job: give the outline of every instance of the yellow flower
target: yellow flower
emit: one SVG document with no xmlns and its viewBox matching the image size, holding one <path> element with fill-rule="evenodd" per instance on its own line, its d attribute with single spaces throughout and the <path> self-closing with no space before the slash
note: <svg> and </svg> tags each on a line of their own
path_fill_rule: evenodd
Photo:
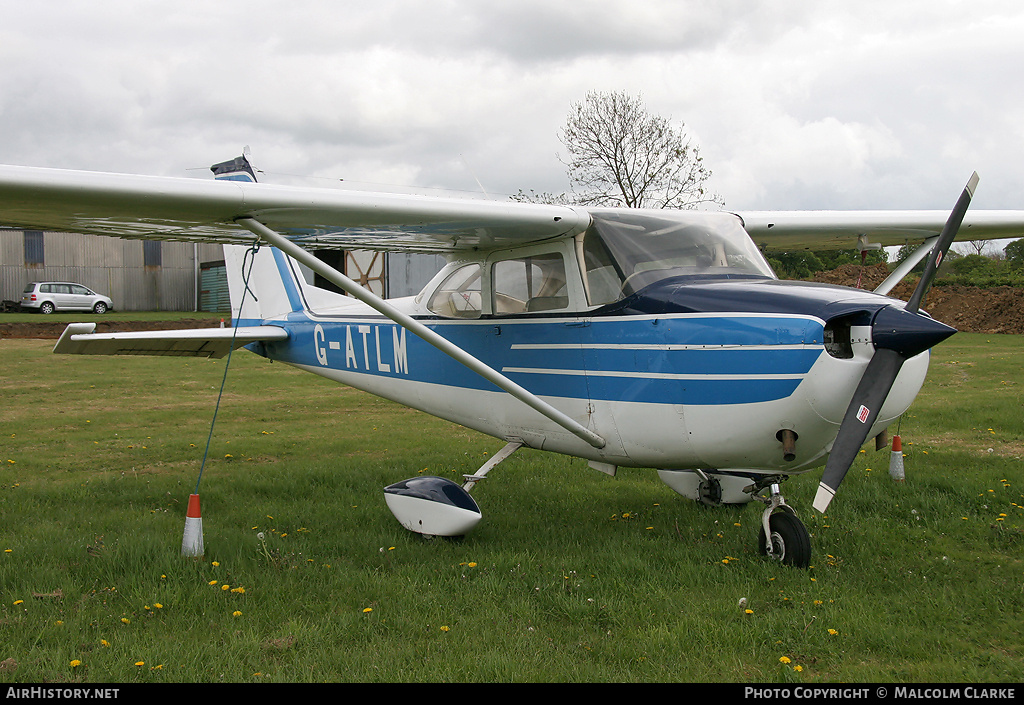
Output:
<svg viewBox="0 0 1024 705">
<path fill-rule="evenodd" d="M 793 667 L 795 672 L 802 672 L 803 668 L 801 665 L 798 664 Z"/>
<path fill-rule="evenodd" d="M 363 613 L 368 613 L 373 611 L 373 608 L 367 607 L 362 610 Z"/>
<path fill-rule="evenodd" d="M 154 607 L 157 609 L 162 609 L 163 607 L 164 606 L 160 603 L 154 603 Z"/>
<path fill-rule="evenodd" d="M 142 661 L 138 661 L 133 665 L 138 666 L 144 666 L 146 662 Z"/>
<path fill-rule="evenodd" d="M 779 662 L 783 664 L 788 664 L 792 661 L 788 658 L 789 657 L 783 656 L 779 658 Z"/>
<path fill-rule="evenodd" d="M 13 605 L 18 605 L 23 603 L 24 601 L 20 599 L 13 602 Z"/>
<path fill-rule="evenodd" d="M 223 584 L 221 587 L 222 591 L 226 591 L 230 590 L 230 585 L 228 584 Z"/>
<path fill-rule="evenodd" d="M 442 626 L 441 625 L 440 630 L 444 632 L 448 632 L 449 631 L 449 627 L 447 626 Z"/>
<path fill-rule="evenodd" d="M 216 580 L 212 580 L 208 582 L 208 585 L 215 585 L 219 582 Z"/>
<path fill-rule="evenodd" d="M 101 646 L 105 647 L 109 647 L 111 645 L 110 644 L 107 640 L 103 639 L 101 639 Z"/>
<path fill-rule="evenodd" d="M 470 562 L 469 561 L 468 566 L 472 568 L 477 566 L 477 563 L 475 562 Z"/>
<path fill-rule="evenodd" d="M 130 624 L 130 620 L 128 618 L 124 617 L 122 619 L 121 617 L 121 622 L 125 624 Z"/>
<path fill-rule="evenodd" d="M 77 667 L 81 665 L 81 661 L 77 659 L 73 659 L 75 660 L 70 661 L 70 665 L 72 668 Z"/>
<path fill-rule="evenodd" d="M 828 629 L 828 634 L 834 636 L 838 634 L 838 632 L 834 629 L 830 629 L 832 628 Z"/>
<path fill-rule="evenodd" d="M 214 567 L 218 567 L 220 565 L 218 561 L 213 561 L 212 564 Z"/>
<path fill-rule="evenodd" d="M 240 611 L 234 611 L 233 614 L 234 617 L 238 617 L 242 616 L 242 612 Z"/>
<path fill-rule="evenodd" d="M 745 610 L 745 614 L 751 615 L 754 613 L 753 610 L 748 608 L 748 609 Z"/>
<path fill-rule="evenodd" d="M 245 593 L 245 588 L 240 586 L 232 589 L 231 590 L 232 593 L 243 594 Z"/>
</svg>

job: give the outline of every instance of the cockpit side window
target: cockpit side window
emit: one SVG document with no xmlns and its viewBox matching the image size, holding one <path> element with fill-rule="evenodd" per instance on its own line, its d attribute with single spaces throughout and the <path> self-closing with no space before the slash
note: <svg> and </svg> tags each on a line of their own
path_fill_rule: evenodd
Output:
<svg viewBox="0 0 1024 705">
<path fill-rule="evenodd" d="M 498 315 L 560 310 L 569 307 L 569 299 L 564 259 L 561 253 L 546 253 L 532 256 L 498 261 L 493 264 L 491 273 L 493 312 Z"/>
<path fill-rule="evenodd" d="M 596 306 L 617 301 L 620 297 L 624 275 L 595 229 L 591 227 L 582 238 L 582 244 L 577 239 L 577 252 L 582 265 L 581 269 L 586 293 L 589 305 Z"/>
<path fill-rule="evenodd" d="M 449 274 L 435 291 L 427 303 L 427 308 L 437 315 L 450 318 L 479 318 L 482 310 L 481 285 L 483 267 L 476 262 L 459 268 Z"/>
</svg>

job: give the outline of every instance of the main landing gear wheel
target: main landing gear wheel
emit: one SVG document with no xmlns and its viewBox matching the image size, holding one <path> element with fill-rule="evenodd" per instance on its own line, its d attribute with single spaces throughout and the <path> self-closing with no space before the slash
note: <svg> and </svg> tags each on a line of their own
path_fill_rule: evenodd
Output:
<svg viewBox="0 0 1024 705">
<path fill-rule="evenodd" d="M 759 536 L 759 552 L 785 564 L 800 568 L 809 568 L 811 557 L 811 546 L 809 533 L 800 520 L 794 515 L 783 511 L 771 515 L 768 520 L 771 540 L 771 550 L 769 550 L 765 529 L 761 528 Z"/>
</svg>

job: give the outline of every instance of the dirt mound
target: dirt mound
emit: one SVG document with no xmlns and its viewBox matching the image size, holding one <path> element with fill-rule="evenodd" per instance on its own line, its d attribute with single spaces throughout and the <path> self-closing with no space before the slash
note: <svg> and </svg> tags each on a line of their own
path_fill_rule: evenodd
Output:
<svg viewBox="0 0 1024 705">
<path fill-rule="evenodd" d="M 217 327 L 221 322 L 210 319 L 182 319 L 170 321 L 105 321 L 97 318 L 96 333 L 104 333 L 124 331 L 141 331 Z M 53 339 L 59 338 L 67 326 L 67 322 L 55 322 L 42 320 L 37 322 L 10 322 L 0 321 L 0 338 L 30 338 Z M 84 317 L 82 322 L 94 322 Z"/>
<path fill-rule="evenodd" d="M 1024 288 L 1004 286 L 987 288 L 953 285 L 949 286 L 933 286 L 925 299 L 924 308 L 933 318 L 966 332 L 1020 334 L 1024 333 Z M 889 274 L 884 262 L 873 266 L 845 265 L 835 270 L 816 273 L 814 281 L 854 287 L 871 290 L 878 286 Z M 916 277 L 902 281 L 890 294 L 893 298 L 908 300 L 918 282 Z"/>
</svg>

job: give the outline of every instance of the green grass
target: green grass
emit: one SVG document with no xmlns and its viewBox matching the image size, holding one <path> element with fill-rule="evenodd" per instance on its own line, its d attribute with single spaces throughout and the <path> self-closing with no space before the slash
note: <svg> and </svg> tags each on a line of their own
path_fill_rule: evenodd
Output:
<svg viewBox="0 0 1024 705">
<path fill-rule="evenodd" d="M 900 485 L 888 478 L 888 451 L 862 453 L 825 517 L 810 510 L 819 473 L 793 479 L 782 488 L 811 531 L 815 555 L 810 570 L 788 569 L 756 555 L 760 505 L 712 510 L 675 495 L 649 470 L 621 470 L 615 479 L 589 469 L 584 462 L 537 451 L 519 451 L 473 490 L 486 518 L 465 540 L 427 540 L 403 531 L 384 505 L 382 487 L 420 472 L 460 479 L 502 446 L 499 441 L 248 354 L 235 355 L 201 484 L 206 556 L 195 560 L 179 555 L 188 495 L 195 489 L 225 361 L 53 356 L 52 341 L 2 340 L 4 403 L 0 408 L 0 682 L 302 682 L 306 681 L 581 682 L 729 681 L 734 682 L 1020 682 L 1024 676 L 1022 456 L 1024 417 L 1020 412 L 1024 338 L 960 334 L 935 349 L 929 382 L 900 424 L 908 480 Z"/>
</svg>

